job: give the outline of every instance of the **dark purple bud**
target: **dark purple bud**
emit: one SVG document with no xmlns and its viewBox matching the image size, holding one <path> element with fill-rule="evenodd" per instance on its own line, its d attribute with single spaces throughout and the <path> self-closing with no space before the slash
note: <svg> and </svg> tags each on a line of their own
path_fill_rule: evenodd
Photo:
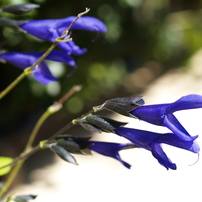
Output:
<svg viewBox="0 0 202 202">
<path fill-rule="evenodd" d="M 123 122 L 119 122 L 108 118 L 94 115 L 90 115 L 83 117 L 84 118 L 74 120 L 73 123 L 78 124 L 79 124 L 87 130 L 91 132 L 99 132 L 99 133 L 103 131 L 111 133 L 110 132 L 114 133 L 114 129 L 115 129 L 122 126 L 126 125 L 128 123 Z"/>
<path fill-rule="evenodd" d="M 8 18 L 0 18 L 0 26 L 2 26 L 9 27 L 18 31 L 20 31 L 26 33 L 26 31 L 20 28 L 19 25 L 20 25 L 26 22 L 27 21 L 20 20 L 16 20 Z"/>
<path fill-rule="evenodd" d="M 78 165 L 78 164 L 76 160 L 67 150 L 62 147 L 59 146 L 55 143 L 51 143 L 53 144 L 49 145 L 51 150 L 62 159 L 67 162 L 77 165 Z"/>
<path fill-rule="evenodd" d="M 79 123 L 82 127 L 88 131 L 95 133 L 101 133 L 102 131 L 102 130 L 88 123 Z"/>
<path fill-rule="evenodd" d="M 41 6 L 37 4 L 27 3 L 28 4 L 24 4 L 10 5 L 6 6 L 2 8 L 1 7 L 1 12 L 5 12 L 14 14 L 19 15 L 21 15 L 29 12 L 36 8 L 40 7 Z"/>
<path fill-rule="evenodd" d="M 15 197 L 11 200 L 13 201 L 18 202 L 29 202 L 27 201 L 36 199 L 37 196 L 35 195 L 19 195 L 17 196 L 13 196 Z"/>
<path fill-rule="evenodd" d="M 121 114 L 125 116 L 133 117 L 129 112 L 139 107 L 140 106 L 144 105 L 145 102 L 144 101 L 142 98 L 143 97 L 128 97 L 124 98 L 117 98 L 108 100 L 101 105 L 94 107 L 93 108 L 93 109 L 95 112 L 100 111 L 104 109 L 108 110 Z"/>
<path fill-rule="evenodd" d="M 88 141 L 90 138 L 74 138 L 66 136 L 61 136 L 59 137 L 58 137 L 56 141 L 57 145 L 63 148 L 69 152 L 71 153 L 78 154 L 86 154 L 86 152 L 81 151 L 87 148 L 91 145 Z"/>
</svg>

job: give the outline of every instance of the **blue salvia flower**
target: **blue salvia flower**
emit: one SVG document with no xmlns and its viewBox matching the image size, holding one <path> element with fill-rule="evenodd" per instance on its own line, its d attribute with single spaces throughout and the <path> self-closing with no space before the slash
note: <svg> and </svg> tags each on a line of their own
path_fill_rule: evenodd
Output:
<svg viewBox="0 0 202 202">
<path fill-rule="evenodd" d="M 161 144 L 167 144 L 172 146 L 190 151 L 196 153 L 198 153 L 200 149 L 198 145 L 195 141 L 195 140 L 198 136 L 191 137 L 190 135 L 189 141 L 184 140 L 184 138 L 182 138 L 172 133 L 159 134 L 159 133 L 152 132 L 140 130 L 129 128 L 120 127 L 114 130 L 114 132 L 118 135 L 126 138 L 139 147 L 143 148 L 152 152 L 152 154 L 158 161 L 158 162 L 166 168 L 169 169 L 169 168 L 175 170 L 176 168 L 176 164 L 172 163 L 171 161 L 163 150 Z"/>
<path fill-rule="evenodd" d="M 138 147 L 136 145 L 129 143 L 119 143 L 103 142 L 93 141 L 89 141 L 90 144 L 93 144 L 89 146 L 89 149 L 105 156 L 111 157 L 121 162 L 125 167 L 129 168 L 132 166 L 126 162 L 122 160 L 119 154 L 119 151 L 126 149 Z"/>
<path fill-rule="evenodd" d="M 0 56 L 0 60 L 7 62 L 16 66 L 22 69 L 24 69 L 31 66 L 32 65 L 42 56 L 44 52 L 9 52 L 5 53 L 1 53 Z M 55 82 L 58 80 L 51 73 L 48 67 L 45 62 L 46 61 L 43 61 L 33 69 L 33 75 L 36 80 L 41 83 L 45 85 L 47 85 L 51 83 L 51 82 Z M 72 57 L 60 51 L 53 50 L 45 59 L 46 60 L 50 60 L 63 63 L 71 66 L 76 67 L 76 64 Z"/>
<path fill-rule="evenodd" d="M 201 95 L 191 94 L 192 95 L 188 95 L 181 98 L 175 102 L 167 104 L 147 105 L 138 107 L 129 113 L 141 120 L 142 120 L 152 124 L 166 127 L 171 130 L 174 134 L 186 141 L 188 141 L 192 140 L 191 136 L 190 135 L 180 123 L 177 119 L 173 114 L 173 113 L 177 111 L 189 109 L 202 108 L 202 97 Z"/>
<path fill-rule="evenodd" d="M 21 29 L 32 35 L 41 39 L 53 42 L 59 37 L 63 34 L 63 33 L 68 27 L 75 19 L 76 18 L 75 16 L 71 16 L 66 18 L 60 19 L 55 19 L 39 20 L 35 20 L 27 21 L 19 26 Z M 74 24 L 71 28 L 71 30 L 77 29 L 79 30 L 83 30 L 99 32 L 104 32 L 108 31 L 104 23 L 98 19 L 93 17 L 85 16 L 84 17 L 80 17 Z M 68 54 L 73 54 L 78 55 L 83 54 L 87 51 L 84 47 L 84 49 L 80 49 L 77 45 L 75 45 L 73 41 L 68 41 L 70 42 L 62 42 L 57 45 Z"/>
</svg>

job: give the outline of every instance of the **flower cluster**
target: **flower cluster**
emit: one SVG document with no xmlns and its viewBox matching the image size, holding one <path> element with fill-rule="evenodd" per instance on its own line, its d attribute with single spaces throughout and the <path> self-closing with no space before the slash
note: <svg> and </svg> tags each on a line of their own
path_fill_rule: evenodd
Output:
<svg viewBox="0 0 202 202">
<path fill-rule="evenodd" d="M 75 29 L 99 32 L 106 32 L 107 28 L 103 22 L 96 18 L 88 16 L 81 17 L 74 22 L 76 17 L 75 16 L 71 16 L 66 18 L 60 19 L 38 20 L 23 21 L 19 21 L 10 19 L 0 19 L 0 25 L 8 26 L 24 32 L 44 40 L 55 42 L 72 23 L 73 22 L 75 23 L 72 25 L 70 31 Z M 70 55 L 80 55 L 86 53 L 87 49 L 85 48 L 82 49 L 78 46 L 71 40 L 58 43 L 58 45 L 61 51 L 54 51 L 47 56 L 45 60 L 50 60 L 64 63 L 71 66 L 76 67 L 76 64 L 74 60 Z M 6 53 L 0 53 L 0 61 L 7 62 L 12 64 L 22 69 L 29 67 L 32 65 L 42 56 L 43 52 L 39 53 L 35 52 L 10 52 Z M 45 62 L 42 62 L 33 69 L 33 74 L 36 80 L 45 85 L 47 85 L 58 80 L 52 75 Z M 17 13 L 27 12 L 28 9 L 32 9 L 36 7 L 36 5 L 31 4 L 22 6 L 20 11 L 18 7 L 5 7 L 3 10 L 8 12 Z"/>
<path fill-rule="evenodd" d="M 73 120 L 73 124 L 79 124 L 86 129 L 93 132 L 110 132 L 128 139 L 131 143 L 124 144 L 104 142 L 88 141 L 91 144 L 88 148 L 100 154 L 114 158 L 121 162 L 125 167 L 130 168 L 129 164 L 122 160 L 118 152 L 123 149 L 136 148 L 143 148 L 151 152 L 153 156 L 157 159 L 159 163 L 167 169 L 177 169 L 176 164 L 171 161 L 163 150 L 162 144 L 166 144 L 195 153 L 197 153 L 201 150 L 195 140 L 196 140 L 198 136 L 191 136 L 180 123 L 173 114 L 176 111 L 189 109 L 202 108 L 202 96 L 193 94 L 183 97 L 175 102 L 167 104 L 151 105 L 142 105 L 145 103 L 141 97 L 131 98 L 120 98 L 109 100 L 101 105 L 93 108 L 95 112 L 105 109 L 109 110 L 130 116 L 139 118 L 141 120 L 157 125 L 168 127 L 172 132 L 162 134 L 153 132 L 124 127 L 127 123 L 118 122 L 111 119 L 90 114 L 75 120 Z"/>
<path fill-rule="evenodd" d="M 116 121 L 108 118 L 95 115 L 89 113 L 79 118 L 72 121 L 72 124 L 79 124 L 88 131 L 101 133 L 104 132 L 112 133 L 125 138 L 130 141 L 128 144 L 92 141 L 90 137 L 84 138 L 79 138 L 67 136 L 60 136 L 44 145 L 64 160 L 77 165 L 76 159 L 69 153 L 78 154 L 89 154 L 91 150 L 101 154 L 118 160 L 127 168 L 131 167 L 128 163 L 122 160 L 119 154 L 119 151 L 132 148 L 143 148 L 151 152 L 158 162 L 167 169 L 177 169 L 176 164 L 171 161 L 163 150 L 162 144 L 170 145 L 179 148 L 187 150 L 194 153 L 199 153 L 200 148 L 196 142 L 197 136 L 191 136 L 176 118 L 173 113 L 177 111 L 189 109 L 202 108 L 202 95 L 186 95 L 175 102 L 167 104 L 149 105 L 145 105 L 144 101 L 142 97 L 118 98 L 108 100 L 101 105 L 92 108 L 94 113 L 104 109 L 113 111 L 122 115 L 140 119 L 149 123 L 160 126 L 167 127 L 171 132 L 162 134 L 158 133 L 130 128 L 125 127 L 126 123 Z M 45 85 L 58 80 L 51 73 L 46 63 L 46 60 L 61 62 L 72 67 L 76 68 L 76 63 L 71 55 L 79 55 L 84 54 L 87 50 L 79 47 L 71 40 L 66 32 L 74 29 L 92 31 L 104 33 L 108 30 L 103 22 L 93 17 L 86 16 L 79 17 L 71 16 L 66 18 L 60 19 L 21 21 L 3 18 L 0 18 L 0 25 L 8 26 L 23 32 L 54 43 L 62 37 L 62 41 L 58 45 L 61 50 L 53 50 L 46 56 L 44 60 L 36 64 L 32 70 L 36 80 Z M 22 69 L 26 69 L 36 63 L 44 54 L 44 52 L 0 52 L 0 61 L 10 63 Z M 1 8 L 1 12 L 7 12 L 15 14 L 23 14 L 39 6 L 35 4 L 23 4 Z M 66 30 L 69 26 L 70 30 Z"/>
</svg>

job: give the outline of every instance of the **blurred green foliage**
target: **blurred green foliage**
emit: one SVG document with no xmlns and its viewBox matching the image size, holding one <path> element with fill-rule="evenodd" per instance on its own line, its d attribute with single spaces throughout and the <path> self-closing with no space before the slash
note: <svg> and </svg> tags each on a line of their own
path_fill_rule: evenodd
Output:
<svg viewBox="0 0 202 202">
<path fill-rule="evenodd" d="M 37 3 L 41 5 L 40 8 L 22 16 L 17 16 L 2 13 L 1 16 L 10 17 L 18 19 L 46 19 L 63 18 L 72 15 L 76 15 L 87 7 L 91 9 L 88 15 L 96 17 L 104 21 L 108 28 L 108 32 L 104 35 L 96 36 L 96 33 L 84 31 L 73 31 L 72 36 L 76 44 L 82 48 L 85 47 L 89 50 L 85 55 L 74 57 L 78 64 L 78 68 L 74 74 L 70 77 L 65 76 L 73 70 L 63 64 L 55 63 L 49 63 L 51 70 L 59 79 L 58 83 L 47 86 L 43 86 L 35 81 L 32 77 L 24 80 L 8 95 L 1 101 L 0 108 L 1 117 L 0 120 L 0 132 L 2 137 L 9 135 L 15 134 L 16 130 L 20 130 L 32 121 L 35 122 L 35 118 L 46 108 L 66 92 L 74 85 L 81 84 L 83 87 L 82 91 L 69 99 L 65 105 L 64 113 L 68 113 L 68 117 L 71 118 L 69 114 L 79 113 L 92 105 L 100 99 L 108 99 L 113 97 L 126 95 L 132 93 L 125 87 L 128 80 L 124 78 L 149 62 L 154 61 L 161 66 L 162 71 L 177 67 L 186 62 L 189 57 L 202 46 L 202 25 L 201 21 L 202 15 L 202 0 L 196 0 L 191 1 L 183 0 L 109 0 L 89 0 L 85 1 L 77 0 L 11 0 L 1 0 L 0 6 L 4 6 L 9 4 L 28 3 Z M 0 48 L 9 51 L 42 51 L 46 49 L 50 46 L 50 42 L 46 42 L 25 34 L 14 31 L 9 28 L 0 27 Z M 0 90 L 2 90 L 20 74 L 21 70 L 9 64 L 0 64 Z M 133 93 L 135 93 L 135 87 Z"/>
</svg>

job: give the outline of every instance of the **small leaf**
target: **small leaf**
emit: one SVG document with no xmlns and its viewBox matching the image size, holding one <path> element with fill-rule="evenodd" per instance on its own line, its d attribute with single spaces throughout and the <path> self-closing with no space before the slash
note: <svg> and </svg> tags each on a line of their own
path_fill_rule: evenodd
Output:
<svg viewBox="0 0 202 202">
<path fill-rule="evenodd" d="M 54 143 L 51 145 L 50 146 L 51 150 L 56 154 L 62 159 L 66 161 L 67 162 L 77 165 L 79 164 L 77 163 L 75 158 L 66 150 L 62 147 L 59 146 Z"/>
<path fill-rule="evenodd" d="M 12 158 L 8 157 L 0 156 L 0 168 L 4 166 L 5 166 L 7 167 L 5 167 L 1 169 L 0 170 L 0 176 L 6 175 L 11 170 L 11 166 L 6 166 L 6 165 L 10 164 L 13 160 Z"/>
<path fill-rule="evenodd" d="M 29 12 L 36 8 L 40 7 L 41 6 L 37 4 L 27 3 L 28 4 L 24 4 L 10 5 L 6 6 L 2 8 L 1 9 L 2 12 L 13 13 L 11 14 L 21 15 Z"/>
</svg>

